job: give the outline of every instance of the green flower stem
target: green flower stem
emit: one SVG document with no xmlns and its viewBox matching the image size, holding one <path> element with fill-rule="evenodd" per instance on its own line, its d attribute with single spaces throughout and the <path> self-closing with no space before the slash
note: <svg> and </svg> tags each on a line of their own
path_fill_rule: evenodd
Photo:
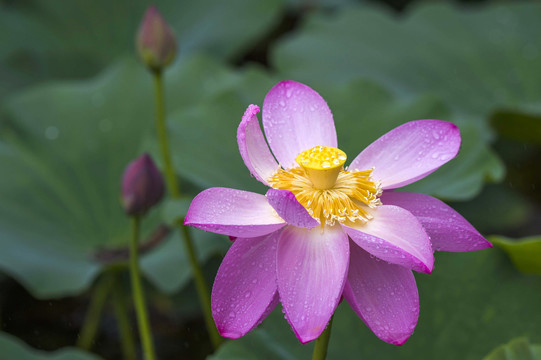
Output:
<svg viewBox="0 0 541 360">
<path fill-rule="evenodd" d="M 136 351 L 135 342 L 132 335 L 131 325 L 129 319 L 126 306 L 126 300 L 124 294 L 124 290 L 118 280 L 113 290 L 113 304 L 115 315 L 117 321 L 121 342 L 123 357 L 126 360 L 136 360 Z"/>
<path fill-rule="evenodd" d="M 189 228 L 183 225 L 183 221 L 179 224 L 183 233 L 183 237 L 188 254 L 188 257 L 191 265 L 195 283 L 204 315 L 206 326 L 214 349 L 216 349 L 222 344 L 222 339 L 218 332 L 212 317 L 210 298 L 207 284 L 200 266 L 199 265 L 196 256 Z"/>
<path fill-rule="evenodd" d="M 180 189 L 172 163 L 169 148 L 165 119 L 165 106 L 162 74 L 162 70 L 155 70 L 153 74 L 155 93 L 156 117 L 156 126 L 162 154 L 167 184 L 170 193 L 173 198 L 179 198 L 181 194 Z M 210 297 L 207 284 L 203 275 L 201 267 L 198 261 L 192 239 L 188 228 L 181 222 L 179 226 L 184 235 L 183 237 L 188 255 L 198 294 L 200 303 L 205 319 L 206 326 L 214 349 L 218 348 L 222 341 L 222 339 L 218 333 L 213 320 L 210 305 Z"/>
<path fill-rule="evenodd" d="M 91 350 L 93 342 L 95 338 L 105 303 L 113 285 L 114 281 L 113 277 L 107 272 L 101 276 L 93 290 L 92 296 L 87 313 L 86 314 L 83 326 L 78 337 L 77 346 L 85 350 Z"/>
<path fill-rule="evenodd" d="M 161 149 L 163 164 L 164 162 L 166 180 L 169 191 L 173 198 L 180 198 L 180 187 L 176 177 L 176 174 L 173 167 L 171 157 L 169 150 L 169 145 L 165 119 L 165 106 L 162 74 L 161 70 L 157 70 L 152 73 L 153 75 L 155 93 L 156 123 L 157 132 Z"/>
<path fill-rule="evenodd" d="M 156 359 L 153 341 L 151 332 L 142 285 L 138 261 L 138 243 L 139 235 L 140 219 L 137 215 L 132 218 L 132 239 L 130 245 L 130 271 L 132 287 L 132 294 L 137 317 L 138 327 L 143 349 L 144 359 L 147 360 L 154 360 Z"/>
<path fill-rule="evenodd" d="M 330 337 L 333 317 L 332 316 L 326 328 L 321 335 L 317 338 L 314 349 L 313 353 L 312 360 L 325 360 L 327 353 L 327 349 Z"/>
</svg>

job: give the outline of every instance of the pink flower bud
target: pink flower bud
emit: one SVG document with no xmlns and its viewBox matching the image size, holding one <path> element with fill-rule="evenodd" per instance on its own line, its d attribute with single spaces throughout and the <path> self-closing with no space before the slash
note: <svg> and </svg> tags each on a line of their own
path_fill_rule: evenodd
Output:
<svg viewBox="0 0 541 360">
<path fill-rule="evenodd" d="M 140 216 L 145 214 L 148 210 L 159 202 L 163 196 L 164 192 L 164 182 L 161 174 L 155 165 L 151 157 L 145 153 L 127 166 L 124 172 L 122 182 L 122 201 L 126 214 Z"/>
<path fill-rule="evenodd" d="M 158 70 L 164 68 L 174 59 L 176 52 L 176 38 L 172 30 L 155 7 L 152 6 L 148 8 L 140 25 L 136 39 L 136 45 L 139 55 L 145 64 L 150 68 L 154 70 Z"/>
</svg>

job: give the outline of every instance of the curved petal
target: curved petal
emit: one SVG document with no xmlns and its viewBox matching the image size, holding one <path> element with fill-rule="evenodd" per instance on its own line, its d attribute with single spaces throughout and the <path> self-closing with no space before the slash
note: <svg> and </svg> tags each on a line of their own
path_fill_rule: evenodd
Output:
<svg viewBox="0 0 541 360">
<path fill-rule="evenodd" d="M 419 309 L 419 296 L 414 276 L 410 270 L 398 265 L 390 264 L 372 257 L 358 246 L 351 244 L 350 249 L 351 253 L 347 284 L 344 289 L 344 297 L 356 313 L 381 340 L 396 345 L 402 345 L 412 334 L 418 321 Z"/>
<path fill-rule="evenodd" d="M 349 244 L 347 236 L 339 227 L 333 228 L 314 228 L 310 230 L 288 226 L 282 231 L 278 241 L 277 262 L 277 274 L 279 295 L 287 318 L 299 340 L 303 343 L 316 339 L 326 327 L 329 320 L 339 302 L 345 282 L 349 260 Z"/>
<path fill-rule="evenodd" d="M 271 301 L 264 312 L 261 315 L 259 319 L 249 331 L 251 331 L 254 329 L 275 309 L 279 302 L 279 298 L 278 291 L 276 290 Z M 275 275 L 275 270 L 274 273 Z"/>
<path fill-rule="evenodd" d="M 401 207 L 412 213 L 418 219 L 429 236 L 434 250 L 440 251 L 461 252 L 478 250 L 492 247 L 492 244 L 488 241 L 465 219 L 458 213 L 440 200 L 424 194 L 397 192 L 384 192 L 381 198 L 382 204 L 395 205 Z"/>
<path fill-rule="evenodd" d="M 350 170 L 364 170 L 373 168 L 372 177 L 375 181 L 381 181 L 383 189 L 391 189 L 401 187 L 414 182 L 428 175 L 456 156 L 461 143 L 460 132 L 457 126 L 450 122 L 438 120 L 419 120 L 409 122 L 398 127 L 385 134 L 370 145 L 355 158 L 349 167 Z"/>
<path fill-rule="evenodd" d="M 276 304 L 276 293 L 277 289 L 276 276 L 276 247 L 279 231 L 265 236 L 253 238 L 239 238 L 234 242 L 221 263 L 213 285 L 211 301 L 213 317 L 219 332 L 222 336 L 229 338 L 239 338 L 257 326 Z"/>
<path fill-rule="evenodd" d="M 185 218 L 185 225 L 193 226 L 203 230 L 236 237 L 253 237 L 265 235 L 275 231 L 284 226 L 285 222 L 277 215 L 272 207 L 268 203 L 264 195 L 239 190 L 224 188 L 210 188 L 197 195 L 192 202 Z"/>
<path fill-rule="evenodd" d="M 352 227 L 343 225 L 347 233 L 356 244 L 373 255 L 390 263 L 401 265 L 420 272 L 430 273 L 433 269 L 434 259 L 429 237 L 423 229 L 421 224 L 411 213 L 397 206 L 386 205 L 382 205 L 372 212 L 374 218 L 365 224 L 356 224 Z"/>
<path fill-rule="evenodd" d="M 337 137 L 332 114 L 327 104 L 319 94 L 306 85 L 293 81 L 282 81 L 273 87 L 266 95 L 263 106 L 263 126 L 271 149 L 275 157 L 284 168 L 290 168 L 296 166 L 295 158 L 300 152 L 319 145 L 337 147 Z"/>
<path fill-rule="evenodd" d="M 271 206 L 275 209 L 279 216 L 289 224 L 295 226 L 309 229 L 320 225 L 320 223 L 310 215 L 306 209 L 298 202 L 294 194 L 288 190 L 278 189 L 269 189 L 266 194 L 267 200 Z"/>
<path fill-rule="evenodd" d="M 245 112 L 237 131 L 237 140 L 240 152 L 245 164 L 253 176 L 265 185 L 270 186 L 266 180 L 276 172 L 279 166 L 270 151 L 268 147 L 258 122 L 257 115 L 259 108 L 257 105 L 250 105 Z"/>
</svg>

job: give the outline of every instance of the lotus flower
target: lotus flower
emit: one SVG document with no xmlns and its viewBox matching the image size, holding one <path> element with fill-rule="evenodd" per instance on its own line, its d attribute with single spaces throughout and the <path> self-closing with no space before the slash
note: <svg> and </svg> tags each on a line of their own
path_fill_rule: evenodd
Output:
<svg viewBox="0 0 541 360">
<path fill-rule="evenodd" d="M 308 86 L 292 81 L 279 82 L 270 90 L 263 103 L 262 121 L 268 145 L 258 123 L 259 106 L 252 105 L 248 107 L 238 128 L 237 138 L 241 155 L 252 176 L 270 188 L 265 195 L 227 188 L 213 188 L 203 191 L 192 201 L 184 224 L 232 237 L 234 241 L 218 271 L 212 291 L 212 312 L 219 332 L 223 337 L 238 338 L 252 330 L 281 302 L 286 318 L 300 341 L 304 343 L 317 338 L 325 328 L 342 297 L 377 336 L 388 343 L 401 345 L 410 337 L 417 323 L 419 311 L 418 293 L 412 270 L 430 274 L 434 264 L 433 251 L 472 251 L 492 246 L 463 217 L 442 202 L 428 195 L 391 191 L 425 177 L 456 156 L 461 142 L 459 130 L 453 123 L 437 120 L 422 120 L 409 122 L 383 135 L 363 151 L 345 168 L 347 155 L 337 148 L 337 137 L 331 112 L 322 97 Z"/>
</svg>

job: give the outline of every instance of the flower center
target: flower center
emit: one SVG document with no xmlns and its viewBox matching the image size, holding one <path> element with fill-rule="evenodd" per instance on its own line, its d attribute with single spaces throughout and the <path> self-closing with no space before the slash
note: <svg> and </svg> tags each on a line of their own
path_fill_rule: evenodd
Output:
<svg viewBox="0 0 541 360">
<path fill-rule="evenodd" d="M 335 184 L 338 176 L 347 158 L 346 154 L 342 150 L 331 147 L 317 146 L 302 152 L 296 157 L 296 162 L 303 168 L 313 184 L 315 188 L 323 190 L 324 189 L 331 189 Z"/>
<path fill-rule="evenodd" d="M 357 221 L 366 222 L 372 218 L 368 210 L 382 204 L 379 198 L 382 191 L 379 183 L 373 181 L 371 177 L 372 169 L 368 170 L 351 172 L 344 170 L 343 166 L 347 158 L 346 154 L 341 150 L 333 147 L 317 146 L 299 154 L 295 159 L 300 166 L 286 170 L 280 169 L 268 180 L 273 188 L 289 190 L 295 195 L 300 204 L 304 206 L 312 217 L 320 220 L 322 226 L 326 225 L 333 226 L 336 221 L 343 222 L 353 222 Z"/>
</svg>

